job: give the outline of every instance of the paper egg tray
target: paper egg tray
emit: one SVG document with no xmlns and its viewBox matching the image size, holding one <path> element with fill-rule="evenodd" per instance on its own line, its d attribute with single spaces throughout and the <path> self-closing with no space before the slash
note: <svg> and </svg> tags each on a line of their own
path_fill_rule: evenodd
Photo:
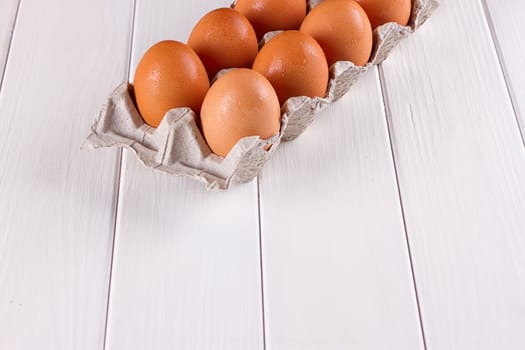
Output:
<svg viewBox="0 0 525 350">
<path fill-rule="evenodd" d="M 280 133 L 267 140 L 261 140 L 258 136 L 246 137 L 240 140 L 224 159 L 212 153 L 196 123 L 195 114 L 190 108 L 179 108 L 168 111 L 158 128 L 152 128 L 144 123 L 133 101 L 133 88 L 128 82 L 122 83 L 108 98 L 99 113 L 84 144 L 84 148 L 94 149 L 104 147 L 125 147 L 133 151 L 140 161 L 146 166 L 169 174 L 191 177 L 205 182 L 208 189 L 228 189 L 232 183 L 246 183 L 256 177 L 282 141 L 290 141 L 301 135 L 312 122 L 316 114 L 330 104 L 344 96 L 361 75 L 374 65 L 380 64 L 400 41 L 424 23 L 439 4 L 439 0 L 415 0 L 410 21 L 408 26 L 401 26 L 396 23 L 388 23 L 374 29 L 374 49 L 369 63 L 364 67 L 359 67 L 350 62 L 343 61 L 337 62 L 330 68 L 330 80 L 326 96 L 322 98 L 292 97 L 282 107 L 282 119 Z M 323 0 L 311 0 L 308 6 L 312 8 Z M 266 35 L 263 41 L 268 40 L 278 32 L 273 32 Z M 268 145 L 272 146 L 265 151 Z"/>
</svg>

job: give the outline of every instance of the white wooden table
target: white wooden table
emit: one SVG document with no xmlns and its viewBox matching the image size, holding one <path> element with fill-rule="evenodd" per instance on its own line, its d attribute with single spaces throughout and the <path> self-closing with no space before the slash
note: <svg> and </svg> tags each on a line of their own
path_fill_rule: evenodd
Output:
<svg viewBox="0 0 525 350">
<path fill-rule="evenodd" d="M 370 71 L 345 98 L 320 114 L 312 126 L 297 140 L 282 146 L 257 180 L 225 192 L 207 192 L 200 183 L 161 174 L 142 167 L 131 153 L 118 150 L 80 151 L 80 147 L 103 100 L 120 82 L 130 78 L 144 50 L 161 38 L 185 41 L 194 23 L 212 8 L 229 5 L 229 0 L 154 1 L 138 0 L 0 0 L 0 265 L 0 350 L 59 349 L 291 350 L 412 349 L 444 350 L 525 349 L 525 25 L 525 3 L 520 0 L 445 0 L 427 24 L 400 45 L 383 65 Z"/>
</svg>

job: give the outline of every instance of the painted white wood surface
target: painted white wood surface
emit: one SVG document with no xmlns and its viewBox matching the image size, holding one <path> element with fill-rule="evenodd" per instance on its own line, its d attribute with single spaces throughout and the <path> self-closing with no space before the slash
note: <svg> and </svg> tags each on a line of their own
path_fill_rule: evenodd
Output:
<svg viewBox="0 0 525 350">
<path fill-rule="evenodd" d="M 145 170 L 130 153 L 124 153 L 121 182 L 116 150 L 82 151 L 78 150 L 103 99 L 127 74 L 133 4 L 131 0 L 76 2 L 23 0 L 0 98 L 0 286 L 0 349 L 103 349 L 113 231 L 117 226 L 106 349 L 264 349 L 263 339 L 257 182 L 222 193 L 206 192 L 201 184 Z M 523 122 L 523 26 L 520 20 L 523 5 L 516 1 L 487 1 L 491 21 L 485 21 L 482 0 L 445 1 L 430 22 L 393 52 L 382 68 L 396 162 L 428 349 L 524 349 L 525 299 L 525 155 L 495 48 L 499 50 L 517 112 Z M 260 192 L 266 332 L 266 349 L 423 349 L 407 246 L 377 76 L 374 69 L 343 100 L 324 113 L 301 138 L 280 148 L 260 179 Z M 197 19 L 211 8 L 230 4 L 225 1 L 157 1 L 155 5 L 139 0 L 131 69 L 150 44 L 167 37 L 184 41 Z M 0 68 L 4 61 L 17 1 L 1 0 L 0 9 Z M 488 24 L 492 23 L 498 44 L 492 43 Z M 121 190 L 117 211 L 116 193 Z"/>
<path fill-rule="evenodd" d="M 321 114 L 309 130 L 297 140 L 282 147 L 263 172 L 260 183 L 262 240 L 266 330 L 268 349 L 274 350 L 361 349 L 423 349 L 423 345 L 404 229 L 377 70 L 373 69 L 353 89 L 350 94 Z"/>
<path fill-rule="evenodd" d="M 488 19 L 495 38 L 496 47 L 497 47 L 514 106 L 520 124 L 523 137 L 525 137 L 525 71 L 524 67 L 525 61 L 525 22 L 523 18 L 525 14 L 525 2 L 518 0 L 509 0 L 505 1 L 491 0 L 485 0 L 489 12 Z"/>
<path fill-rule="evenodd" d="M 68 2 L 56 0 L 44 1 L 23 0 L 19 13 L 16 32 L 6 70 L 4 85 L 0 95 L 0 114 L 2 122 L 0 129 L 0 260 L 0 349 L 101 349 L 103 342 L 115 202 L 115 181 L 117 152 L 113 150 L 96 152 L 80 151 L 80 147 L 104 97 L 125 75 L 129 37 L 130 2 L 126 0 L 107 1 L 97 0 Z"/>
<path fill-rule="evenodd" d="M 418 33 L 407 40 L 384 64 L 384 76 L 388 98 L 395 155 L 420 301 L 428 349 L 444 350 L 467 349 L 525 349 L 525 202 L 525 153 L 480 0 L 444 1 L 431 20 Z"/>
<path fill-rule="evenodd" d="M 4 66 L 7 56 L 14 26 L 18 4 L 18 0 L 3 0 L 0 3 L 0 83 L 2 78 L 4 70 Z"/>
<path fill-rule="evenodd" d="M 227 192 L 207 192 L 203 185 L 190 180 L 167 176 L 144 168 L 131 153 L 124 152 L 109 313 L 107 350 L 123 349 L 254 350 L 263 348 L 257 191 L 256 182 L 237 187 Z M 136 10 L 136 19 L 132 61 L 133 70 L 146 49 L 157 41 L 167 39 L 185 41 L 197 20 L 212 8 L 229 5 L 224 1 L 194 1 L 180 2 L 168 0 L 153 2 L 138 0 Z"/>
</svg>

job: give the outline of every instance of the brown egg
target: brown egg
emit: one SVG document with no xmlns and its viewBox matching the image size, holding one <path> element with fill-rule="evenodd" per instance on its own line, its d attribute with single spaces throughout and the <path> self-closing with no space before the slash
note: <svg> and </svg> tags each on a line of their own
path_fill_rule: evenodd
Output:
<svg viewBox="0 0 525 350">
<path fill-rule="evenodd" d="M 296 96 L 304 96 L 313 97 L 315 96 L 324 97 L 326 92 L 329 75 L 327 61 L 322 49 L 316 41 L 310 36 L 299 31 L 286 31 L 279 34 L 266 43 L 262 48 L 256 58 L 253 65 L 253 69 L 260 73 L 268 79 L 274 88 L 279 98 L 280 103 L 283 104 L 288 98 Z"/>
<path fill-rule="evenodd" d="M 198 114 L 204 97 L 209 87 L 209 81 L 204 66 L 193 50 L 183 43 L 172 41 L 161 41 L 147 50 L 138 65 L 134 80 L 134 89 L 137 106 L 145 122 L 151 126 L 157 127 L 166 113 L 171 109 L 181 107 L 189 107 Z"/>
<path fill-rule="evenodd" d="M 373 42 L 373 36 L 371 24 L 365 12 L 358 3 L 352 0 L 325 0 L 309 12 L 302 24 L 300 30 L 311 35 L 322 47 L 327 58 L 329 66 L 338 61 L 350 61 L 359 66 L 364 66 L 368 61 L 371 54 Z"/>
<path fill-rule="evenodd" d="M 244 14 L 252 24 L 256 32 L 259 39 L 261 39 L 265 33 L 277 30 L 285 30 L 298 29 L 306 14 L 306 0 L 237 0 L 235 9 Z"/>
<path fill-rule="evenodd" d="M 254 30 L 247 18 L 239 12 L 229 8 L 222 8 L 211 11 L 207 14 L 196 24 L 189 37 L 188 44 L 197 54 L 201 59 L 207 70 L 209 78 L 212 79 L 218 71 L 225 68 L 240 67 L 250 67 L 258 51 L 258 41 Z"/>
<path fill-rule="evenodd" d="M 363 8 L 367 14 L 374 29 L 383 24 L 390 22 L 396 22 L 403 26 L 407 26 L 411 13 L 411 6 L 412 8 L 411 0 L 356 0 Z"/>
<path fill-rule="evenodd" d="M 262 139 L 267 139 L 279 133 L 281 119 L 280 108 L 277 96 L 270 83 L 262 75 L 252 70 L 243 68 L 230 71 L 216 80 L 209 90 L 203 102 L 201 113 L 201 123 L 204 136 L 211 150 L 218 155 L 225 157 L 233 147 L 241 138 L 249 136 L 258 136 Z"/>
</svg>

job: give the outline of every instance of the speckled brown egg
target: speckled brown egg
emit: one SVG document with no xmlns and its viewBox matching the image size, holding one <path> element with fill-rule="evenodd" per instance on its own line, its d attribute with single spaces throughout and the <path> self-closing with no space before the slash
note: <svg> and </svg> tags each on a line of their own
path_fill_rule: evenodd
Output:
<svg viewBox="0 0 525 350">
<path fill-rule="evenodd" d="M 259 39 L 261 39 L 265 33 L 277 30 L 287 30 L 298 29 L 306 14 L 306 0 L 237 0 L 235 7 L 236 10 L 244 14 L 252 24 L 256 32 Z"/>
<path fill-rule="evenodd" d="M 209 90 L 203 102 L 201 113 L 201 120 L 202 130 L 206 141 L 213 152 L 224 158 L 241 138 L 249 136 L 258 136 L 262 139 L 267 139 L 279 133 L 281 117 L 279 101 L 275 92 L 268 80 L 253 70 L 243 68 L 231 70 L 216 80 Z"/>
<path fill-rule="evenodd" d="M 295 96 L 320 97 L 324 97 L 327 87 L 329 75 L 327 61 L 322 49 L 318 43 L 309 35 L 296 30 L 282 32 L 267 42 L 262 48 L 256 58 L 253 65 L 253 69 L 260 73 L 268 79 L 274 88 L 279 98 L 280 103 L 283 104 L 289 98 Z"/>
<path fill-rule="evenodd" d="M 240 67 L 250 67 L 258 51 L 258 42 L 255 31 L 246 17 L 239 12 L 229 8 L 222 8 L 211 11 L 207 14 L 196 24 L 189 37 L 188 44 L 197 54 L 201 59 L 208 73 L 210 80 L 214 77 L 218 71 L 225 68 Z"/>
<path fill-rule="evenodd" d="M 198 114 L 205 95 L 209 87 L 209 81 L 203 64 L 194 51 L 185 44 L 177 41 L 161 41 L 149 48 L 138 64 L 134 79 L 134 90 L 137 107 L 144 121 L 151 126 L 157 127 L 166 113 L 171 109 L 181 107 L 189 107 Z"/>
<path fill-rule="evenodd" d="M 371 54 L 373 42 L 373 35 L 371 25 L 367 15 L 361 6 L 353 0 L 325 0 L 309 12 L 302 24 L 300 30 L 311 35 L 322 47 L 327 58 L 329 66 L 338 61 L 350 61 L 359 66 L 364 66 L 368 61 Z"/>
<path fill-rule="evenodd" d="M 411 13 L 411 6 L 412 8 L 411 0 L 355 0 L 363 7 L 369 18 L 373 28 L 375 28 L 383 24 L 390 22 L 396 22 L 403 26 L 407 26 Z"/>
</svg>

